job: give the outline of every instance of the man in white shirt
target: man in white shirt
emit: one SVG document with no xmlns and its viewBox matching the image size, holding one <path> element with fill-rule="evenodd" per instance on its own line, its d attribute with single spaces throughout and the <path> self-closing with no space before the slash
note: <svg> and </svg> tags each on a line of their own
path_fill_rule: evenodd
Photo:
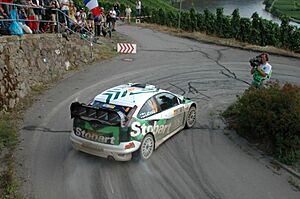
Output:
<svg viewBox="0 0 300 199">
<path fill-rule="evenodd" d="M 138 18 L 141 14 L 141 5 L 142 7 L 141 3 L 142 5 L 141 0 L 137 0 L 136 3 L 136 15 Z"/>
<path fill-rule="evenodd" d="M 262 53 L 260 56 L 261 61 L 260 65 L 256 67 L 252 67 L 251 69 L 251 73 L 253 76 L 252 86 L 254 86 L 258 88 L 262 86 L 265 81 L 269 80 L 272 74 L 272 66 L 268 63 L 269 59 L 269 57 L 267 53 Z"/>
</svg>

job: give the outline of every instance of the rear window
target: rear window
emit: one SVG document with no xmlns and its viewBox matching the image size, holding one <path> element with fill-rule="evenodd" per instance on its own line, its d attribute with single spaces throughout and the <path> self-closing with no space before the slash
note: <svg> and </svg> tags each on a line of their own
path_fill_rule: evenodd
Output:
<svg viewBox="0 0 300 199">
<path fill-rule="evenodd" d="M 99 101 L 94 101 L 92 105 L 92 107 L 97 108 L 103 108 L 110 109 L 116 111 L 120 111 L 125 115 L 127 116 L 130 111 L 133 108 L 129 107 L 123 106 L 111 104 L 104 103 Z"/>
</svg>

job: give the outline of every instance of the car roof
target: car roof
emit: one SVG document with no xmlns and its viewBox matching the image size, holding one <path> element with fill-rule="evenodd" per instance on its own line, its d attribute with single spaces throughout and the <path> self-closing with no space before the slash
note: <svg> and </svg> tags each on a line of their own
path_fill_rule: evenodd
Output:
<svg viewBox="0 0 300 199">
<path fill-rule="evenodd" d="M 118 105 L 130 107 L 137 105 L 138 107 L 143 105 L 149 98 L 159 93 L 164 92 L 169 92 L 158 88 L 153 85 L 145 84 L 131 83 L 127 83 L 129 84 L 125 84 L 114 87 L 106 90 L 98 95 L 94 98 L 94 101 L 99 101 L 104 103 Z"/>
</svg>

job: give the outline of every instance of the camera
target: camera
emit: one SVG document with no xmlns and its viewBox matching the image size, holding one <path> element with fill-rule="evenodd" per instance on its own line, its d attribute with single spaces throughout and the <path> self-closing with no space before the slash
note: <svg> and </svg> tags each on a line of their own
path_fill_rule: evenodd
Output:
<svg viewBox="0 0 300 199">
<path fill-rule="evenodd" d="M 251 66 L 253 67 L 257 67 L 258 66 L 262 63 L 261 56 L 259 55 L 255 57 L 250 59 L 249 61 Z"/>
</svg>

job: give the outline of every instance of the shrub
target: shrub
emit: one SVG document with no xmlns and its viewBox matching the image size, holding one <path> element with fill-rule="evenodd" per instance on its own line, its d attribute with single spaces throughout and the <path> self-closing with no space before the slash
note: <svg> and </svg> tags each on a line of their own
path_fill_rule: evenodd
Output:
<svg viewBox="0 0 300 199">
<path fill-rule="evenodd" d="M 269 85 L 265 88 L 259 89 L 250 88 L 245 91 L 243 95 L 238 97 L 237 101 L 228 108 L 222 115 L 227 119 L 229 126 L 237 131 L 237 133 L 251 141 L 254 141 L 259 143 L 265 151 L 270 152 L 280 161 L 289 164 L 293 163 L 300 158 L 300 87 L 289 83 L 282 86 L 275 82 L 267 84 Z"/>
</svg>

